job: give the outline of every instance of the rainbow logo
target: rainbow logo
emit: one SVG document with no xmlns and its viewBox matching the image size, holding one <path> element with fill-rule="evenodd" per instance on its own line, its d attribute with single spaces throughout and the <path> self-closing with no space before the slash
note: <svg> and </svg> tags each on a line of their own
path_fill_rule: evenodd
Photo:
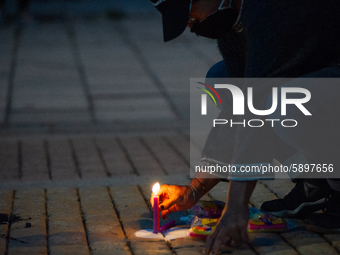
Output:
<svg viewBox="0 0 340 255">
<path fill-rule="evenodd" d="M 207 84 L 200 82 L 196 82 L 207 87 L 212 91 L 214 92 L 214 93 L 217 97 L 222 107 L 222 102 L 220 97 L 216 90 L 214 88 Z M 197 88 L 202 90 L 206 92 L 211 98 L 215 104 L 216 107 L 217 105 L 216 101 L 215 99 L 211 92 L 210 92 L 206 89 L 198 87 Z"/>
</svg>

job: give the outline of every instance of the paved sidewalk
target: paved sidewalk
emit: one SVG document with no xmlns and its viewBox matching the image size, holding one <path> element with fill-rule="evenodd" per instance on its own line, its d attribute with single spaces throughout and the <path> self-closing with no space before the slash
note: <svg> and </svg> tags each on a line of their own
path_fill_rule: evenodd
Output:
<svg viewBox="0 0 340 255">
<path fill-rule="evenodd" d="M 204 77 L 210 66 L 221 59 L 215 42 L 186 33 L 174 41 L 164 44 L 162 40 L 160 17 L 156 14 L 132 14 L 124 19 L 109 20 L 103 16 L 31 25 L 19 29 L 13 26 L 0 29 L 0 157 L 0 214 L 11 216 L 9 223 L 0 225 L 0 254 L 131 254 L 198 254 L 204 246 L 204 242 L 185 238 L 172 241 L 141 239 L 134 236 L 136 230 L 152 228 L 152 215 L 148 202 L 153 182 L 184 184 L 189 182 L 189 159 L 190 155 L 188 131 L 189 117 L 189 77 Z M 251 234 L 251 242 L 240 249 L 225 247 L 223 254 L 338 254 L 340 250 L 340 235 L 320 235 L 306 231 L 303 222 L 297 221 L 299 226 L 296 230 L 282 234 L 270 233 Z M 249 204 L 258 208 L 264 201 L 284 196 L 294 185 L 288 180 L 274 181 L 260 181 Z M 221 183 L 204 198 L 225 200 L 228 183 Z M 188 212 L 179 212 L 169 218 L 177 220 Z"/>
<path fill-rule="evenodd" d="M 187 135 L 165 134 L 163 135 L 134 135 L 121 136 L 109 135 L 89 137 L 74 136 L 43 138 L 5 138 L 1 139 L 0 168 L 0 212 L 13 216 L 10 224 L 0 225 L 0 254 L 183 254 L 198 254 L 204 246 L 204 242 L 187 238 L 170 241 L 135 238 L 134 234 L 138 229 L 152 229 L 152 216 L 150 206 L 148 202 L 151 191 L 152 184 L 158 181 L 162 183 L 184 184 L 188 182 L 189 143 Z M 225 254 L 336 254 L 340 251 L 340 235 L 320 235 L 306 231 L 303 222 L 297 221 L 299 226 L 296 230 L 282 234 L 270 233 L 250 234 L 251 242 L 240 249 L 224 247 Z M 258 208 L 264 201 L 284 196 L 294 186 L 288 179 L 278 181 L 261 181 L 257 186 L 250 203 Z M 227 183 L 221 183 L 204 198 L 224 200 L 227 192 Z M 171 215 L 171 219 L 179 220 L 180 216 L 187 215 L 187 211 Z"/>
<path fill-rule="evenodd" d="M 101 17 L 88 21 L 80 18 L 70 22 L 56 22 L 31 25 L 18 29 L 11 27 L 0 28 L 0 35 L 3 39 L 0 44 L 1 63 L 0 82 L 0 122 L 2 126 L 1 135 L 24 133 L 43 133 L 109 131 L 121 132 L 151 130 L 187 130 L 189 119 L 189 87 L 190 77 L 204 77 L 210 66 L 221 59 L 214 41 L 187 34 L 171 42 L 164 44 L 162 37 L 161 18 L 157 15 L 132 15 L 131 17 L 112 21 Z"/>
</svg>

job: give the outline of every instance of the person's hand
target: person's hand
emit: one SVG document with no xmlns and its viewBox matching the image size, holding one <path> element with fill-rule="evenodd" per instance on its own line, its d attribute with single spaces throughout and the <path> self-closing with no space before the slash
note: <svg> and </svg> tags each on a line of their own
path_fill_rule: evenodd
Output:
<svg viewBox="0 0 340 255">
<path fill-rule="evenodd" d="M 191 208 L 195 203 L 193 199 L 192 189 L 188 186 L 170 185 L 162 185 L 157 195 L 159 196 L 161 213 L 162 218 L 166 220 L 169 213 L 173 213 Z M 152 192 L 150 200 L 151 205 L 153 206 L 153 199 L 154 195 Z"/>
<path fill-rule="evenodd" d="M 206 254 L 219 254 L 219 250 L 221 245 L 225 245 L 230 246 L 232 241 L 236 246 L 240 246 L 241 244 L 249 242 L 249 236 L 248 238 L 247 228 L 249 216 L 249 210 L 247 205 L 244 205 L 240 207 L 229 208 L 223 212 L 222 216 L 219 221 L 214 232 L 207 239 L 205 250 Z"/>
</svg>

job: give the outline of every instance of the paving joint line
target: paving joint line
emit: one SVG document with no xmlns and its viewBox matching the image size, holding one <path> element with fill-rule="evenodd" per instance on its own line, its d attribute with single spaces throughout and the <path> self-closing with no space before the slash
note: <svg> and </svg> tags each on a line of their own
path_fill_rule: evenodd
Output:
<svg viewBox="0 0 340 255">
<path fill-rule="evenodd" d="M 72 53 L 76 66 L 81 84 L 84 91 L 85 96 L 87 100 L 88 107 L 91 117 L 93 123 L 97 123 L 95 116 L 93 100 L 90 90 L 83 64 L 80 51 L 76 33 L 72 22 L 68 22 L 70 23 L 65 24 L 66 33 L 70 43 Z"/>
<path fill-rule="evenodd" d="M 276 192 L 274 191 L 269 187 L 268 186 L 268 185 L 260 181 L 261 184 L 272 193 L 278 198 L 280 198 Z"/>
<path fill-rule="evenodd" d="M 118 93 L 96 94 L 91 97 L 94 99 L 106 100 L 117 99 L 146 99 L 157 98 L 161 95 L 160 94 L 159 92 L 147 92 L 149 93 L 139 92 L 130 93 L 124 92 L 116 92 Z"/>
<path fill-rule="evenodd" d="M 79 192 L 79 191 L 78 187 L 76 190 L 78 201 L 79 208 L 81 213 L 81 215 L 83 226 L 85 233 L 86 240 L 87 246 L 88 247 L 90 252 L 91 252 L 91 246 L 90 248 L 89 243 L 88 230 L 86 226 L 86 221 L 83 209 L 81 204 L 81 200 Z"/>
<path fill-rule="evenodd" d="M 21 35 L 22 32 L 20 27 L 14 30 L 14 42 L 12 50 L 12 56 L 10 64 L 9 76 L 7 92 L 6 99 L 7 97 L 7 102 L 5 112 L 5 116 L 3 122 L 1 126 L 6 126 L 6 128 L 9 124 L 10 117 L 12 105 L 12 97 L 14 86 L 14 78 L 16 70 L 19 47 L 20 43 Z"/>
<path fill-rule="evenodd" d="M 155 161 L 158 163 L 165 174 L 165 175 L 169 175 L 169 174 L 166 169 L 165 169 L 163 165 L 156 155 L 155 153 L 147 143 L 142 137 L 139 137 L 138 139 L 141 143 L 146 149 Z"/>
<path fill-rule="evenodd" d="M 10 213 L 9 218 L 7 234 L 6 239 L 6 248 L 5 255 L 8 255 L 9 242 L 10 238 L 11 225 L 12 225 L 13 212 L 14 204 L 16 192 L 14 189 L 12 192 L 12 200 Z"/>
<path fill-rule="evenodd" d="M 17 143 L 18 157 L 18 179 L 21 180 L 22 180 L 23 175 L 22 168 L 23 163 L 22 156 L 22 141 L 18 141 Z"/>
<path fill-rule="evenodd" d="M 134 255 L 133 249 L 132 249 L 130 241 L 127 236 L 124 226 L 120 218 L 120 214 L 117 208 L 113 198 L 110 192 L 110 191 L 109 187 L 106 187 L 108 193 L 113 206 L 114 211 L 117 217 L 121 228 L 124 234 L 125 239 L 124 240 L 124 241 L 129 249 L 130 253 L 133 255 Z"/>
<path fill-rule="evenodd" d="M 51 163 L 50 151 L 49 150 L 48 143 L 47 139 L 43 139 L 43 145 L 45 154 L 46 162 L 48 173 L 49 179 L 52 180 Z"/>
<path fill-rule="evenodd" d="M 97 152 L 99 156 L 99 158 L 103 166 L 107 177 L 112 177 L 112 175 L 108 170 L 108 169 L 107 165 L 103 156 L 103 152 L 102 151 L 99 147 L 97 142 L 95 138 L 93 138 L 91 139 L 93 144 L 94 144 L 95 149 Z"/>
<path fill-rule="evenodd" d="M 189 163 L 186 159 L 176 147 L 176 146 L 173 145 L 168 138 L 169 137 L 166 137 L 162 136 L 162 138 L 166 143 L 183 161 L 189 168 L 190 166 L 190 161 Z"/>
<path fill-rule="evenodd" d="M 132 168 L 134 173 L 138 176 L 140 176 L 140 175 L 136 167 L 127 151 L 127 150 L 123 144 L 122 143 L 121 139 L 118 137 L 115 138 L 115 139 L 119 147 L 122 151 L 127 160 L 130 164 Z"/>
<path fill-rule="evenodd" d="M 326 234 L 320 234 L 324 240 L 326 240 L 328 244 L 332 247 L 333 247 L 333 250 L 334 248 L 336 252 L 339 253 L 340 253 L 339 247 L 338 249 L 335 245 L 334 247 L 333 243 L 327 238 L 323 236 Z"/>
<path fill-rule="evenodd" d="M 49 247 L 50 249 L 49 240 L 49 218 L 47 208 L 47 189 L 44 189 L 45 208 L 45 217 L 46 233 L 46 238 L 47 250 L 47 254 L 50 255 L 50 251 Z"/>
<path fill-rule="evenodd" d="M 289 243 L 289 241 L 279 233 L 276 234 L 287 244 L 296 251 L 296 253 L 301 255 L 301 254 L 297 249 L 296 247 Z"/>
<path fill-rule="evenodd" d="M 130 38 L 126 28 L 122 22 L 118 22 L 121 24 L 119 26 L 115 25 L 114 27 L 121 36 L 124 42 L 129 46 L 130 46 L 132 52 L 133 52 L 141 66 L 144 70 L 149 76 L 159 90 L 161 94 L 168 104 L 172 111 L 175 115 L 177 120 L 181 120 L 183 119 L 180 112 L 171 98 L 166 91 L 164 85 L 163 87 L 162 83 L 156 74 L 151 70 L 150 66 L 146 60 L 141 52 L 141 51 L 137 44 L 133 42 Z"/>
<path fill-rule="evenodd" d="M 76 170 L 77 173 L 79 178 L 82 179 L 82 175 L 81 171 L 75 150 L 72 140 L 69 137 L 68 142 L 69 145 L 71 150 L 71 154 Z"/>
</svg>

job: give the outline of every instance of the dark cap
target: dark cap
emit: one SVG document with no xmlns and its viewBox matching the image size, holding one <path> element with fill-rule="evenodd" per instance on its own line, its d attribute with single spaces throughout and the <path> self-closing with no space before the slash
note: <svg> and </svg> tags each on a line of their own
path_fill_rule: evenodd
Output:
<svg viewBox="0 0 340 255">
<path fill-rule="evenodd" d="M 162 15 L 163 27 L 163 34 L 165 42 L 169 41 L 177 37 L 182 34 L 186 27 L 189 17 L 190 0 L 151 0 L 158 11 L 160 11 Z"/>
</svg>

